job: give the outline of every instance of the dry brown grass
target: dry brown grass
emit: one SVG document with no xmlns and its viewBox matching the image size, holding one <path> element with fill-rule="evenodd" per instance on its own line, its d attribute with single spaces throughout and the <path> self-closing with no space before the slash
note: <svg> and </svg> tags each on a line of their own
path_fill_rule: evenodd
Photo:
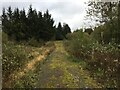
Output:
<svg viewBox="0 0 120 90">
<path fill-rule="evenodd" d="M 37 56 L 36 55 L 35 52 L 31 52 L 34 53 L 32 54 L 36 56 L 33 60 L 30 60 L 23 68 L 16 72 L 11 74 L 9 77 L 8 81 L 6 82 L 5 83 L 4 87 L 6 88 L 10 88 L 12 85 L 14 81 L 18 80 L 24 76 L 25 74 L 31 70 L 34 70 L 35 69 L 35 65 L 39 62 L 43 60 L 48 56 L 51 51 L 53 51 L 54 48 L 52 47 L 42 47 L 39 49 L 43 49 L 43 52 L 40 52 L 42 53 Z"/>
</svg>

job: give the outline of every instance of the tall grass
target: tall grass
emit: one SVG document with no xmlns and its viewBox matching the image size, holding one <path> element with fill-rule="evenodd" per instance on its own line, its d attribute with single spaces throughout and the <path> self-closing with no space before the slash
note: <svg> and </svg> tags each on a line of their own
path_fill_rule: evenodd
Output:
<svg viewBox="0 0 120 90">
<path fill-rule="evenodd" d="M 3 32 L 2 37 L 2 68 L 3 82 L 7 80 L 10 74 L 16 71 L 17 71 L 22 68 L 25 64 L 26 63 L 32 59 L 33 59 L 33 57 L 32 53 L 36 50 L 37 50 L 38 45 L 40 48 L 42 44 L 43 45 L 42 43 L 34 43 L 37 41 L 33 41 L 33 40 L 29 42 L 19 43 L 11 41 L 10 42 L 7 36 L 8 35 Z M 32 45 L 31 43 L 33 43 L 33 47 Z"/>
</svg>

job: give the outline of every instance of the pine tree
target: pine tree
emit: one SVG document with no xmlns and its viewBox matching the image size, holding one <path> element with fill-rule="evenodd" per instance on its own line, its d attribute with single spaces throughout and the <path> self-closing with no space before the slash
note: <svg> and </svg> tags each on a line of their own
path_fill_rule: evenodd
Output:
<svg viewBox="0 0 120 90">
<path fill-rule="evenodd" d="M 2 30 L 8 34 L 7 25 L 8 20 L 5 10 L 5 8 L 3 8 L 2 13 Z"/>
<path fill-rule="evenodd" d="M 44 27 L 43 29 L 44 25 L 43 19 L 42 15 L 42 12 L 39 11 L 38 14 L 38 27 L 37 40 L 38 42 L 42 37 L 43 31 Z"/>
<path fill-rule="evenodd" d="M 11 39 L 13 36 L 13 32 L 12 34 L 13 30 L 12 32 L 13 25 L 13 21 L 12 18 L 13 20 L 12 16 L 13 18 L 13 13 L 11 7 L 8 7 L 7 12 L 8 23 L 7 24 L 7 30 L 8 34 L 10 37 Z"/>
<path fill-rule="evenodd" d="M 12 11 L 11 7 L 8 8 L 6 13 L 4 8 L 3 11 L 2 19 L 3 27 L 3 31 L 7 33 L 10 38 L 15 40 L 18 41 L 25 40 L 29 40 L 33 38 L 34 39 L 38 41 L 42 39 L 45 40 L 49 40 L 54 39 L 56 33 L 55 29 L 56 27 L 54 25 L 54 21 L 52 17 L 51 16 L 51 15 L 48 10 L 43 14 L 39 11 L 38 13 L 35 8 L 33 11 L 32 6 L 31 4 L 30 6 L 27 14 L 27 16 L 25 11 L 24 9 L 22 10 L 18 10 L 20 9 L 16 8 Z M 60 34 L 62 34 L 61 32 Z M 61 31 L 62 33 L 62 30 Z"/>
<path fill-rule="evenodd" d="M 19 41 L 21 36 L 20 37 L 21 30 L 20 32 L 21 28 L 20 23 L 20 18 L 19 9 L 18 8 L 14 9 L 14 10 L 12 18 L 12 37 L 13 37 L 17 40 L 15 41 Z"/>
<path fill-rule="evenodd" d="M 59 22 L 58 26 L 56 30 L 56 40 L 63 40 L 64 39 L 63 30 L 61 23 Z"/>
<path fill-rule="evenodd" d="M 26 40 L 30 39 L 29 38 L 28 32 L 29 28 L 28 30 L 29 25 L 28 27 L 27 22 L 28 19 L 27 19 L 25 10 L 24 9 L 20 11 L 20 17 L 21 29 L 23 30 L 21 30 L 24 35 L 23 34 L 23 39 Z"/>
<path fill-rule="evenodd" d="M 48 10 L 44 13 L 43 17 L 43 21 L 44 23 L 43 27 L 44 25 L 43 31 L 44 29 L 43 33 L 44 33 L 43 37 L 45 40 L 49 40 L 53 38 L 55 34 L 54 23 L 53 17 L 52 19 L 51 17 L 51 13 L 50 15 Z"/>
<path fill-rule="evenodd" d="M 29 26 L 28 29 L 28 34 L 29 36 L 27 37 L 31 38 L 35 38 L 33 37 L 34 35 L 34 24 L 35 26 L 34 19 L 34 12 L 32 8 L 32 5 L 30 5 L 28 12 L 28 16 L 27 25 Z"/>
<path fill-rule="evenodd" d="M 69 33 L 71 33 L 71 29 L 70 29 L 69 25 L 64 23 L 63 26 L 63 31 L 62 31 L 65 38 L 67 37 L 65 36 Z"/>
<path fill-rule="evenodd" d="M 12 18 L 13 14 L 11 7 L 8 7 L 8 8 L 7 12 L 8 10 L 7 16 L 8 14 L 8 20 L 12 22 Z"/>
</svg>

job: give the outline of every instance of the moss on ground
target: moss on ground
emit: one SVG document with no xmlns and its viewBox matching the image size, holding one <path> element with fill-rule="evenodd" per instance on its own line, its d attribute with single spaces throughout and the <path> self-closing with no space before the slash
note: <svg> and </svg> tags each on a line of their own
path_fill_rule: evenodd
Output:
<svg viewBox="0 0 120 90">
<path fill-rule="evenodd" d="M 39 75 L 39 83 L 37 85 L 38 88 L 67 88 L 96 88 L 100 87 L 97 83 L 97 82 L 92 79 L 87 72 L 88 71 L 83 70 L 81 63 L 82 64 L 86 65 L 85 64 L 84 62 L 79 63 L 71 62 L 73 60 L 69 60 L 74 58 L 70 58 L 69 54 L 64 50 L 63 43 L 60 41 L 56 41 L 58 42 L 55 42 L 56 49 L 55 50 L 49 57 L 47 61 L 41 68 L 42 68 L 40 72 L 39 73 L 40 77 Z"/>
</svg>

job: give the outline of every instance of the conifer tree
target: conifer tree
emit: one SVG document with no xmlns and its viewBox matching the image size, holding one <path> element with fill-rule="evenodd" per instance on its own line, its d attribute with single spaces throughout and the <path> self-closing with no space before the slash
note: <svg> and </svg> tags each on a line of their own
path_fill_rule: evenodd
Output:
<svg viewBox="0 0 120 90">
<path fill-rule="evenodd" d="M 64 23 L 63 26 L 63 34 L 66 39 L 66 35 L 69 33 L 71 33 L 71 30 L 68 24 Z"/>
<path fill-rule="evenodd" d="M 63 30 L 61 23 L 59 22 L 58 26 L 56 30 L 56 40 L 63 40 L 64 39 Z"/>
</svg>

